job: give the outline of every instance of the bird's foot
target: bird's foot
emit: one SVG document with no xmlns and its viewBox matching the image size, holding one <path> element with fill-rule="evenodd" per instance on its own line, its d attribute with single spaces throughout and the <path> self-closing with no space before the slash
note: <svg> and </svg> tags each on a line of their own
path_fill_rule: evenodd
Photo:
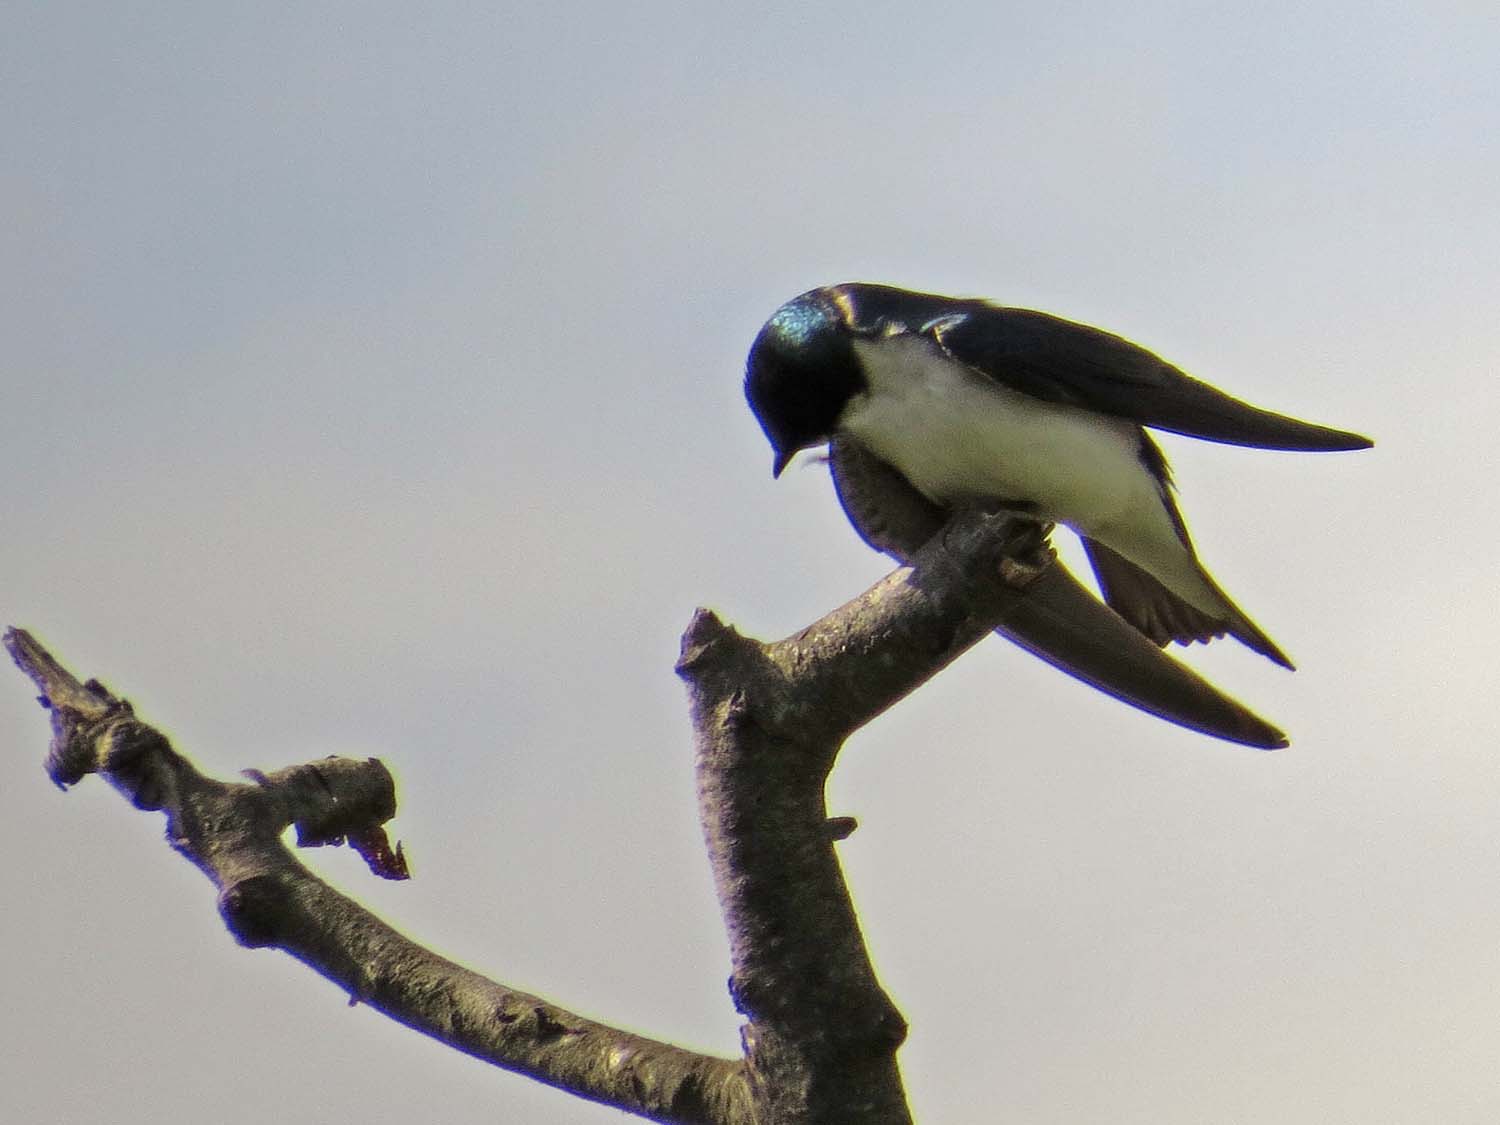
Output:
<svg viewBox="0 0 1500 1125">
<path fill-rule="evenodd" d="M 998 570 L 1003 581 L 1013 588 L 1024 589 L 1037 580 L 1054 562 L 1057 553 L 1048 541 L 1054 525 L 1027 519 L 1016 521 L 998 563 Z"/>
<path fill-rule="evenodd" d="M 998 572 L 1005 583 L 1015 589 L 1024 589 L 1037 580 L 1054 561 L 1057 556 L 1049 541 L 1054 523 L 1040 519 L 1037 506 L 1026 502 L 988 503 L 971 509 L 991 519 L 1008 519 L 1009 525 L 997 564 Z"/>
</svg>

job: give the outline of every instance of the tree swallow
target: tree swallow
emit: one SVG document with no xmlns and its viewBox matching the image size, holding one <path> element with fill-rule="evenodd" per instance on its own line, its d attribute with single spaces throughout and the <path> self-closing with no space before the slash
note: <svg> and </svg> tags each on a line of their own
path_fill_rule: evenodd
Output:
<svg viewBox="0 0 1500 1125">
<path fill-rule="evenodd" d="M 1174 499 L 1166 460 L 1143 426 L 1225 443 L 1284 450 L 1328 451 L 1367 448 L 1370 439 L 1261 410 L 1212 388 L 1119 336 L 1039 312 L 864 283 L 813 289 L 782 306 L 763 327 L 750 352 L 744 390 L 773 448 L 778 477 L 799 450 L 827 442 L 840 499 L 862 538 L 901 559 L 908 557 L 958 507 L 973 505 L 1019 511 L 1068 526 L 1081 536 L 1107 606 L 1156 645 L 1202 641 L 1228 633 L 1284 667 L 1293 667 L 1283 652 L 1228 598 L 1199 562 Z M 1053 664 L 1123 699 L 1195 729 L 1256 745 L 1285 745 L 1285 737 L 1174 662 L 1135 651 L 1114 660 L 1095 642 L 1081 664 L 1076 650 L 1090 629 L 1121 636 L 1107 612 L 1091 613 L 1071 592 L 1041 617 L 1004 632 Z M 1182 681 L 1165 694 L 1151 682 L 1172 670 Z M 1239 712 L 1235 728 L 1222 704 Z"/>
</svg>

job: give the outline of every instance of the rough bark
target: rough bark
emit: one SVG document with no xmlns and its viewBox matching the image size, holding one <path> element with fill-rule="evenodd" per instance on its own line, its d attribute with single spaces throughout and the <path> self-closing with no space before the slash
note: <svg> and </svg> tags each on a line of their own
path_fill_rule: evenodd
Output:
<svg viewBox="0 0 1500 1125">
<path fill-rule="evenodd" d="M 293 824 L 302 847 L 349 840 L 381 876 L 404 878 L 404 857 L 386 846 L 382 825 L 395 813 L 394 783 L 382 763 L 333 758 L 268 774 L 252 773 L 250 783 L 227 783 L 201 775 L 158 731 L 136 718 L 131 705 L 94 680 L 81 684 L 25 630 L 8 630 L 4 642 L 18 665 L 34 680 L 52 717 L 53 737 L 46 764 L 51 778 L 63 788 L 97 772 L 139 808 L 166 813 L 168 843 L 207 875 L 217 889 L 220 913 L 230 931 L 245 947 L 278 947 L 344 988 L 351 998 L 468 1054 L 572 1093 L 659 1121 L 724 1125 L 752 1121 L 744 1063 L 700 1054 L 585 1019 L 544 999 L 487 979 L 412 942 L 305 869 L 279 838 Z"/>
<path fill-rule="evenodd" d="M 26 631 L 11 628 L 3 639 L 15 662 L 36 683 L 54 728 L 45 768 L 64 789 L 97 772 L 137 807 L 166 814 L 168 843 L 214 882 L 224 923 L 243 946 L 280 948 L 390 1017 L 466 1053 L 586 1098 L 658 1121 L 728 1125 L 899 1123 L 910 1120 L 894 1057 L 907 1025 L 875 978 L 832 844 L 854 829 L 848 818 L 827 818 L 822 789 L 844 739 L 991 631 L 1023 602 L 1025 585 L 1045 564 L 1035 526 L 976 514 L 956 518 L 905 567 L 792 638 L 769 644 L 746 638 L 700 609 L 685 634 L 678 669 L 690 688 L 700 811 L 730 943 L 733 1003 L 745 1016 L 742 1060 L 707 1056 L 582 1018 L 532 994 L 495 982 L 421 948 L 310 873 L 280 840 L 285 827 L 296 826 L 299 847 L 349 842 L 380 877 L 406 878 L 402 849 L 388 846 L 383 826 L 396 813 L 394 782 L 381 762 L 331 758 L 229 783 L 204 776 L 125 701 L 94 680 L 81 683 Z"/>
<path fill-rule="evenodd" d="M 701 610 L 686 633 L 679 670 L 689 684 L 695 733 L 700 812 L 731 947 L 732 995 L 748 1021 L 742 1035 L 760 1123 L 902 1123 L 910 1120 L 894 1056 L 906 1034 L 906 1023 L 875 977 L 833 846 L 853 828 L 846 819 L 828 819 L 823 786 L 846 737 L 927 679 L 994 628 L 1021 600 L 1029 565 L 1007 566 L 1017 548 L 1036 549 L 1036 528 L 970 514 L 955 521 L 902 568 L 854 601 L 790 638 L 768 645 L 742 636 Z"/>
</svg>

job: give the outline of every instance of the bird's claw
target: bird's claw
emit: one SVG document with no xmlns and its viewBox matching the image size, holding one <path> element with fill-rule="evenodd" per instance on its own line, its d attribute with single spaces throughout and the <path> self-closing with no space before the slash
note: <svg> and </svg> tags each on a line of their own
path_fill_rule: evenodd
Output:
<svg viewBox="0 0 1500 1125">
<path fill-rule="evenodd" d="M 1028 519 L 1021 519 L 1016 521 L 998 564 L 998 570 L 1003 581 L 1013 588 L 1024 589 L 1040 577 L 1056 558 L 1056 552 L 1048 540 L 1055 525 Z"/>
</svg>

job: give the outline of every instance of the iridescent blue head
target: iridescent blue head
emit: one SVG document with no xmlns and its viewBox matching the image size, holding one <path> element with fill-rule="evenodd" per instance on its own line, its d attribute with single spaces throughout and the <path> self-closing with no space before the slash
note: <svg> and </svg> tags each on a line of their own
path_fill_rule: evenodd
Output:
<svg viewBox="0 0 1500 1125">
<path fill-rule="evenodd" d="M 773 475 L 778 476 L 798 451 L 828 441 L 849 398 L 866 387 L 849 335 L 847 309 L 836 290 L 824 288 L 807 292 L 780 307 L 759 333 L 750 351 L 745 382 L 746 397 L 774 450 Z"/>
</svg>

